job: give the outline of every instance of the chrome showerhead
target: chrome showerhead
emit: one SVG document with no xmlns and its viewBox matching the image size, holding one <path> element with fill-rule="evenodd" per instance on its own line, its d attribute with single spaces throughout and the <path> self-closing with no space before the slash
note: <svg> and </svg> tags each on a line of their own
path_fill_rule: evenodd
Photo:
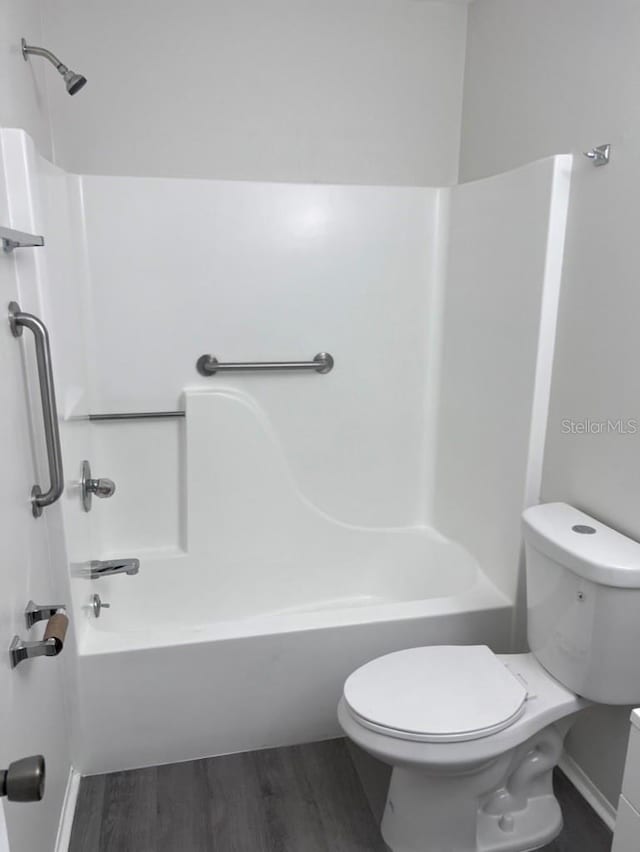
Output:
<svg viewBox="0 0 640 852">
<path fill-rule="evenodd" d="M 65 81 L 67 91 L 70 95 L 74 95 L 88 82 L 84 76 L 72 71 L 65 65 L 50 51 L 44 48 L 26 44 L 26 39 L 22 38 L 21 43 L 22 55 L 26 62 L 28 55 L 37 55 L 45 58 L 54 65 Z"/>
<path fill-rule="evenodd" d="M 85 77 L 70 70 L 67 70 L 63 76 L 65 81 L 67 92 L 71 95 L 76 94 L 87 82 Z"/>
</svg>

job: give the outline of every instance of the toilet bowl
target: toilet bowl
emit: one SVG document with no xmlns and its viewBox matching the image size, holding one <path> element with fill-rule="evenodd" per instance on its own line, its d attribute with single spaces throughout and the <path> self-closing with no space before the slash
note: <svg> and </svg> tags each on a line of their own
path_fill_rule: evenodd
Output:
<svg viewBox="0 0 640 852">
<path fill-rule="evenodd" d="M 360 747 L 393 768 L 380 830 L 391 852 L 529 852 L 549 843 L 562 829 L 562 814 L 552 788 L 552 772 L 561 757 L 564 739 L 578 711 L 595 702 L 614 704 L 640 703 L 640 618 L 640 544 L 566 504 L 556 503 L 529 508 L 523 516 L 527 587 L 528 654 L 495 654 L 485 646 L 432 646 L 399 651 L 368 662 L 347 678 L 338 709 L 338 719 L 346 735 Z"/>
<path fill-rule="evenodd" d="M 590 703 L 572 693 L 545 671 L 532 654 L 494 655 L 486 646 L 432 646 L 393 653 L 364 665 L 347 679 L 338 710 L 339 722 L 349 738 L 366 751 L 394 768 L 381 827 L 384 840 L 394 852 L 522 852 L 544 845 L 558 835 L 563 819 L 552 789 L 552 772 L 560 757 L 563 741 L 576 713 Z"/>
</svg>

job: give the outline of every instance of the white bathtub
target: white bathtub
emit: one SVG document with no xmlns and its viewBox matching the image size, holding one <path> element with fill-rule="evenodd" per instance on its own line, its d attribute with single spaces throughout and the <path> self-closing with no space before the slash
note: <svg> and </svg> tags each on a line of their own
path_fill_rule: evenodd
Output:
<svg viewBox="0 0 640 852">
<path fill-rule="evenodd" d="M 84 629 L 79 631 L 79 685 L 76 766 L 84 775 L 339 736 L 335 710 L 345 677 L 356 667 L 382 653 L 422 644 L 487 643 L 499 651 L 510 648 L 511 603 L 493 587 L 466 552 L 429 529 L 398 531 L 370 531 L 365 537 L 373 562 L 367 563 L 364 551 L 351 567 L 358 578 L 366 571 L 371 579 L 366 597 L 323 584 L 324 593 L 312 603 L 313 589 L 293 593 L 285 571 L 270 571 L 263 587 L 241 585 L 245 595 L 227 597 L 227 612 L 221 601 L 198 593 L 204 572 L 181 572 L 181 558 L 142 567 L 139 576 L 122 576 L 86 583 L 114 605 L 98 621 L 87 614 Z M 156 572 L 172 571 L 174 603 L 153 593 L 169 579 L 157 576 Z M 309 563 L 320 569 L 320 562 L 309 553 Z"/>
<path fill-rule="evenodd" d="M 186 393 L 183 547 L 167 551 L 106 549 L 101 557 L 140 557 L 142 567 L 136 576 L 119 575 L 95 581 L 74 577 L 74 611 L 79 650 L 77 767 L 87 774 L 339 736 L 336 709 L 344 679 L 354 668 L 382 653 L 422 644 L 487 642 L 497 650 L 509 650 L 511 606 L 464 549 L 429 527 L 369 528 L 346 523 L 325 513 L 302 489 L 276 430 L 253 398 L 236 390 Z M 87 605 L 94 591 L 112 606 L 95 620 Z M 96 506 L 96 520 L 119 504 Z M 146 491 L 140 490 L 134 509 L 144 508 Z"/>
</svg>

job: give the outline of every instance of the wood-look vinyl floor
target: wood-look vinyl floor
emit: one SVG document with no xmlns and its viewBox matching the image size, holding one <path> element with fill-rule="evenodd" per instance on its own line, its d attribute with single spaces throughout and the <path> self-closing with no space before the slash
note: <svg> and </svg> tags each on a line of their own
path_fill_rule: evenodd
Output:
<svg viewBox="0 0 640 852">
<path fill-rule="evenodd" d="M 69 852 L 382 852 L 386 850 L 343 739 L 326 742 L 240 754 L 86 778 L 81 783 Z M 562 774 L 557 773 L 557 790 L 565 817 L 565 830 L 544 852 L 610 852 L 611 834 Z"/>
</svg>

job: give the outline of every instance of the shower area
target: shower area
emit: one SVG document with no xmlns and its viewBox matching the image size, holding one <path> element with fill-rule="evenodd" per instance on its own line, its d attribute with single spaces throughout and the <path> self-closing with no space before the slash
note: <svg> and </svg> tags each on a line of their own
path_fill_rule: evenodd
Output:
<svg viewBox="0 0 640 852">
<path fill-rule="evenodd" d="M 41 317 L 50 332 L 65 489 L 52 514 L 67 555 L 73 679 L 72 763 L 83 775 L 338 736 L 335 710 L 346 674 L 376 655 L 421 644 L 483 642 L 502 652 L 522 641 L 512 613 L 519 596 L 520 512 L 538 499 L 572 158 L 549 158 L 486 180 L 444 188 L 327 185 L 67 174 L 41 157 L 24 131 L 2 130 L 3 192 L 11 227 L 45 236 L 45 248 L 16 252 L 20 308 Z M 23 346 L 39 482 L 49 477 L 32 341 L 24 334 Z M 95 493 L 87 501 L 87 470 Z"/>
</svg>

